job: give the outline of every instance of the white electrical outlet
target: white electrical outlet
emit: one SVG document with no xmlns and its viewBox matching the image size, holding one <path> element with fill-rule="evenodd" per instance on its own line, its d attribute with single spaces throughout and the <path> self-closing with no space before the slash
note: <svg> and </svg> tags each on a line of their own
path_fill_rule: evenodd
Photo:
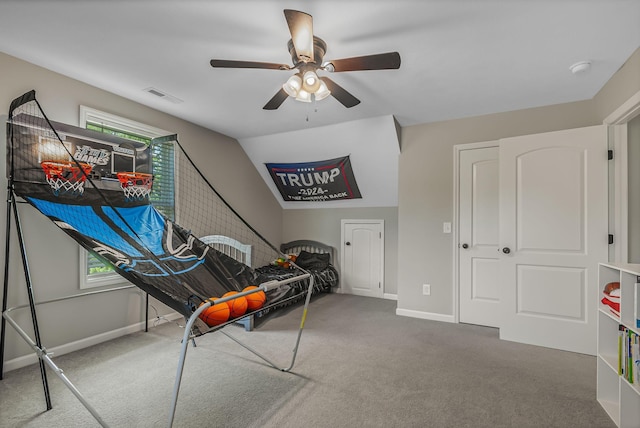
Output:
<svg viewBox="0 0 640 428">
<path fill-rule="evenodd" d="M 431 288 L 430 284 L 423 284 L 423 295 L 430 295 L 431 293 Z"/>
</svg>

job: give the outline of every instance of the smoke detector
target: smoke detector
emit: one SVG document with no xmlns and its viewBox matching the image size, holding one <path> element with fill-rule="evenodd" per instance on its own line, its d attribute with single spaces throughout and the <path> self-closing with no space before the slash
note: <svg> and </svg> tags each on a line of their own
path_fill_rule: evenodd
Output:
<svg viewBox="0 0 640 428">
<path fill-rule="evenodd" d="M 574 64 L 569 67 L 570 71 L 575 75 L 580 74 L 582 74 L 590 70 L 591 66 L 591 62 L 589 61 L 581 61 Z"/>
</svg>

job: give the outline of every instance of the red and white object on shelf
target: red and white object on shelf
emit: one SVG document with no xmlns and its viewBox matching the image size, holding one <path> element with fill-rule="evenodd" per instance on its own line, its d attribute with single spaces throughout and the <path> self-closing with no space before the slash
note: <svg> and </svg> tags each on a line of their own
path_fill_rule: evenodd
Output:
<svg viewBox="0 0 640 428">
<path fill-rule="evenodd" d="M 604 288 L 603 293 L 603 297 L 601 303 L 609 307 L 612 314 L 619 318 L 620 316 L 620 295 L 621 295 L 619 282 L 609 282 Z"/>
</svg>

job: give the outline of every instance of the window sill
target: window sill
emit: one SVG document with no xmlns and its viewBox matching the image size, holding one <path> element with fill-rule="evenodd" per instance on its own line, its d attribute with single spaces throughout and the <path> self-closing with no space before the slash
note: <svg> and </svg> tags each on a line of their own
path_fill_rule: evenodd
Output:
<svg viewBox="0 0 640 428">
<path fill-rule="evenodd" d="M 89 276 L 85 276 L 81 275 L 80 289 L 89 289 L 110 286 L 115 285 L 119 286 L 131 284 L 121 276 L 115 273 L 106 273 L 104 274 L 97 274 Z"/>
</svg>

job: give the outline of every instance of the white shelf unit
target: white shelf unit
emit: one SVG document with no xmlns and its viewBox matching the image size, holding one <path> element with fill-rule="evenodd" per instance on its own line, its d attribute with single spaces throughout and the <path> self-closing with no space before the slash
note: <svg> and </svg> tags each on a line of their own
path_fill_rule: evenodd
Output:
<svg viewBox="0 0 640 428">
<path fill-rule="evenodd" d="M 599 265 L 598 325 L 597 366 L 597 400 L 619 428 L 640 428 L 640 385 L 630 383 L 623 377 L 619 375 L 619 354 L 618 335 L 620 324 L 636 333 L 640 333 L 638 323 L 640 319 L 640 264 L 624 264 L 603 263 Z M 619 282 L 621 294 L 620 301 L 620 317 L 613 314 L 608 306 L 601 303 L 603 289 L 609 282 Z"/>
</svg>

